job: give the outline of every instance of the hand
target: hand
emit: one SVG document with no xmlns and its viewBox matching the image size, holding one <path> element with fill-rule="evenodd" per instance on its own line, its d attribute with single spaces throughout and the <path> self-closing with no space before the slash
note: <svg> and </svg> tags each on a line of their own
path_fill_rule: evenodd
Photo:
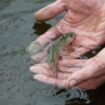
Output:
<svg viewBox="0 0 105 105">
<path fill-rule="evenodd" d="M 29 52 L 33 55 L 41 49 L 47 44 L 52 42 L 56 37 L 58 37 L 64 33 L 71 32 L 71 31 L 76 33 L 77 35 L 76 39 L 73 43 L 72 46 L 74 49 L 74 50 L 71 55 L 75 57 L 78 57 L 102 44 L 105 40 L 105 33 L 104 29 L 105 25 L 105 14 L 104 10 L 105 0 L 95 1 L 97 0 L 71 0 L 57 0 L 57 1 L 42 9 L 37 12 L 34 16 L 37 19 L 35 20 L 41 21 L 48 20 L 53 18 L 57 15 L 65 11 L 66 14 L 65 14 L 64 18 L 59 21 L 56 26 L 55 26 L 50 29 L 44 34 L 37 39 L 28 49 Z M 41 47 L 37 49 L 36 46 L 41 46 Z M 37 45 L 35 44 L 36 42 L 37 44 Z"/>
<path fill-rule="evenodd" d="M 96 88 L 103 83 L 105 83 L 105 58 L 104 60 L 105 56 L 105 47 L 99 54 L 92 58 L 87 60 L 81 59 L 63 59 L 63 60 L 59 62 L 58 69 L 59 69 L 58 74 L 58 78 L 56 78 L 53 76 L 53 72 L 50 69 L 49 65 L 46 63 L 38 64 L 34 66 L 31 67 L 30 70 L 35 73 L 37 74 L 34 77 L 34 79 L 38 80 L 45 83 L 50 84 L 57 86 L 61 88 L 68 88 L 75 87 L 73 86 L 79 87 L 83 89 L 94 89 Z"/>
<path fill-rule="evenodd" d="M 104 10 L 105 0 L 95 1 L 97 0 L 71 0 L 73 1 L 67 0 L 57 0 L 56 2 L 44 8 L 37 12 L 34 16 L 38 21 L 42 21 L 51 19 L 53 18 L 60 13 L 64 11 L 66 11 L 66 14 L 63 19 L 62 19 L 58 22 L 56 26 L 53 27 L 48 31 L 37 39 L 36 41 L 40 47 L 40 49 L 42 49 L 44 45 L 45 45 L 52 42 L 56 37 L 58 37 L 64 33 L 70 32 L 72 31 L 76 33 L 77 35 L 75 40 L 72 44 L 72 46 L 74 49 L 74 51 L 70 54 L 75 60 L 75 62 L 78 62 L 78 60 L 74 58 L 76 58 L 79 57 L 89 51 L 104 43 L 105 39 L 104 33 L 105 33 L 104 29 L 105 25 L 105 21 Z M 39 53 L 38 55 L 40 59 L 41 61 L 41 56 L 46 55 L 46 53 Z M 35 48 L 33 52 L 33 55 L 35 52 L 35 56 L 36 56 L 36 52 L 39 51 Z M 40 69 L 40 74 L 44 72 L 42 71 L 44 70 Z M 30 47 L 31 48 L 29 52 L 31 52 L 33 49 L 34 48 Z M 49 83 L 47 78 L 45 82 Z M 41 66 L 43 67 L 43 64 L 39 64 Z M 31 57 L 34 59 L 37 57 L 35 57 Z M 85 61 L 88 62 L 92 60 L 90 60 Z M 64 74 L 63 72 L 62 76 L 62 78 Z M 84 63 L 83 63 L 84 65 L 86 64 Z M 37 77 L 39 76 L 37 75 L 36 75 Z M 99 84 L 98 82 L 97 84 Z M 80 61 L 81 63 L 81 60 Z"/>
</svg>

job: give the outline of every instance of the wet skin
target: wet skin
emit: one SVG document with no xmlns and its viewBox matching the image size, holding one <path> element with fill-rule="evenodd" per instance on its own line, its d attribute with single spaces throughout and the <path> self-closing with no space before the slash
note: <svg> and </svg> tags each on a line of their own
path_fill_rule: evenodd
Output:
<svg viewBox="0 0 105 105">
<path fill-rule="evenodd" d="M 104 71 L 105 65 L 105 60 L 103 59 L 105 55 L 105 49 L 101 50 L 99 54 L 94 57 L 90 59 L 82 60 L 77 58 L 95 48 L 98 46 L 102 45 L 105 41 L 105 29 L 104 31 L 105 25 L 105 14 L 104 10 L 105 4 L 105 0 L 95 1 L 97 0 L 71 0 L 73 1 L 67 0 L 57 0 L 56 2 L 38 11 L 34 16 L 38 21 L 42 21 L 51 19 L 55 17 L 57 15 L 65 11 L 66 13 L 63 19 L 60 20 L 57 24 L 44 34 L 35 41 L 39 42 L 42 45 L 49 43 L 64 33 L 66 33 L 72 31 L 76 33 L 77 35 L 76 39 L 72 44 L 73 49 L 74 47 L 74 51 L 69 55 L 71 55 L 73 59 L 71 60 L 67 59 L 67 57 L 60 62 L 58 67 L 59 69 L 59 74 L 58 72 L 59 77 L 58 79 L 54 78 L 51 77 L 52 74 L 48 72 L 49 66 L 47 63 L 41 63 L 30 68 L 32 72 L 38 73 L 33 77 L 36 79 L 45 83 L 51 84 L 53 85 L 57 85 L 60 87 L 65 87 L 69 88 L 74 86 L 78 86 L 82 88 L 84 88 L 91 89 L 96 88 L 100 85 L 105 82 L 105 69 Z M 35 59 L 35 56 L 39 56 L 37 55 L 36 55 L 32 58 Z M 42 54 L 43 55 L 41 52 L 40 55 Z"/>
</svg>

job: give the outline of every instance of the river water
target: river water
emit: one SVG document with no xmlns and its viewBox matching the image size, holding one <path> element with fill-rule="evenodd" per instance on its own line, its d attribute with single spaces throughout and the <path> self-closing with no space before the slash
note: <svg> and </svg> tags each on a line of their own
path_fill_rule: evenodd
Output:
<svg viewBox="0 0 105 105">
<path fill-rule="evenodd" d="M 36 11 L 54 1 L 54 0 L 4 0 L 0 0 L 0 105 L 67 105 L 66 100 L 66 98 L 64 94 L 62 94 L 54 96 L 53 93 L 54 87 L 49 85 L 44 84 L 34 80 L 32 77 L 33 75 L 34 74 L 29 71 L 29 65 L 30 67 L 31 63 L 27 58 L 25 53 L 25 49 L 29 44 L 32 41 L 38 37 L 38 34 L 42 34 L 44 32 L 50 27 L 56 23 L 62 16 L 63 15 L 61 15 L 46 23 L 41 24 L 37 24 L 35 20 L 34 20 L 32 16 Z M 99 89 L 87 92 L 89 95 L 91 100 L 91 104 L 88 105 L 105 105 L 105 90 L 104 86 L 103 86 L 99 88 Z M 72 104 L 73 105 L 80 105 L 79 103 L 75 104 Z M 70 102 L 69 105 L 71 105 Z M 84 105 L 86 104 L 80 104 Z"/>
</svg>

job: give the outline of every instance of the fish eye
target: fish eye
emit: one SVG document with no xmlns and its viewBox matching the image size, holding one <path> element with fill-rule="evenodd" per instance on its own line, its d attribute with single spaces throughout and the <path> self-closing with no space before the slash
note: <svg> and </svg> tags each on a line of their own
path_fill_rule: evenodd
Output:
<svg viewBox="0 0 105 105">
<path fill-rule="evenodd" d="M 71 31 L 71 37 L 75 36 L 74 35 L 73 31 L 72 33 Z"/>
<path fill-rule="evenodd" d="M 73 35 L 73 33 L 71 33 L 71 38 Z"/>
</svg>

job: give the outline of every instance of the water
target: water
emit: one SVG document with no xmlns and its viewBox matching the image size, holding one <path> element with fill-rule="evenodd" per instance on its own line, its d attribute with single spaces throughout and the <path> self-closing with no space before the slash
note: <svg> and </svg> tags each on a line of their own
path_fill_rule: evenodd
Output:
<svg viewBox="0 0 105 105">
<path fill-rule="evenodd" d="M 66 96 L 63 94 L 58 95 L 54 96 L 52 92 L 53 92 L 54 88 L 53 86 L 47 85 L 34 80 L 32 77 L 33 75 L 34 74 L 29 71 L 29 65 L 30 67 L 31 63 L 26 57 L 25 53 L 25 49 L 29 44 L 32 41 L 38 37 L 38 35 L 42 34 L 44 32 L 50 27 L 56 23 L 61 17 L 62 16 L 59 16 L 52 20 L 47 22 L 47 24 L 43 23 L 44 24 L 38 24 L 32 17 L 35 11 L 36 11 L 55 0 L 5 0 L 0 0 L 0 105 L 68 105 L 67 101 L 66 100 Z M 104 96 L 105 98 L 105 90 L 104 86 L 94 91 L 89 91 L 88 94 L 89 95 L 92 102 L 92 104 L 90 105 L 105 105 Z M 75 104 L 75 105 L 79 105 L 80 103 L 79 104 Z M 71 105 L 70 102 L 69 105 Z"/>
</svg>

